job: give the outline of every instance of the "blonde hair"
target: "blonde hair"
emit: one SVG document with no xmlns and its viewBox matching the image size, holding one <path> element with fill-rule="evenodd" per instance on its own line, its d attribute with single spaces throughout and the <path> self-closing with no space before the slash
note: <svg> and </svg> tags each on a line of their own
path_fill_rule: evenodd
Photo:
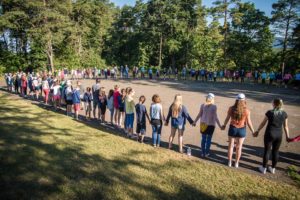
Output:
<svg viewBox="0 0 300 200">
<path fill-rule="evenodd" d="M 107 95 L 105 93 L 105 88 L 103 87 L 101 87 L 99 91 L 99 95 L 103 96 Z"/>
<path fill-rule="evenodd" d="M 174 101 L 171 107 L 172 112 L 172 116 L 173 118 L 177 118 L 180 111 L 182 107 L 182 96 L 180 94 L 176 94 L 174 100 Z"/>
<path fill-rule="evenodd" d="M 214 104 L 214 98 L 212 98 L 206 97 L 206 101 L 205 104 L 207 105 Z"/>
</svg>

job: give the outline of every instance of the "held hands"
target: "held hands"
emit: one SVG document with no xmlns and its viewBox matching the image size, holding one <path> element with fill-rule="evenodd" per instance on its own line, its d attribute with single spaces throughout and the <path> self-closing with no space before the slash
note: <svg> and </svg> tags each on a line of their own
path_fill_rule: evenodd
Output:
<svg viewBox="0 0 300 200">
<path fill-rule="evenodd" d="M 257 137 L 259 133 L 259 131 L 256 131 L 252 133 L 253 137 Z"/>
<path fill-rule="evenodd" d="M 168 123 L 166 122 L 163 124 L 166 126 L 168 126 Z"/>
<path fill-rule="evenodd" d="M 194 128 L 196 125 L 196 123 L 194 122 L 191 124 Z"/>
<path fill-rule="evenodd" d="M 221 130 L 225 130 L 226 126 L 227 125 L 222 125 L 221 128 Z"/>
</svg>

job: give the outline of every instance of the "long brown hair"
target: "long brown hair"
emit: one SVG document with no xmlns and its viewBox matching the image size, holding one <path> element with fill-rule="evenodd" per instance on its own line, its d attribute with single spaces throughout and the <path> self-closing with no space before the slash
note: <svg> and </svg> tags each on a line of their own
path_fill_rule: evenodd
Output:
<svg viewBox="0 0 300 200">
<path fill-rule="evenodd" d="M 240 121 L 243 117 L 245 113 L 246 107 L 246 101 L 244 100 L 236 100 L 234 105 L 230 108 L 232 108 L 231 111 L 231 117 L 235 120 Z"/>
</svg>

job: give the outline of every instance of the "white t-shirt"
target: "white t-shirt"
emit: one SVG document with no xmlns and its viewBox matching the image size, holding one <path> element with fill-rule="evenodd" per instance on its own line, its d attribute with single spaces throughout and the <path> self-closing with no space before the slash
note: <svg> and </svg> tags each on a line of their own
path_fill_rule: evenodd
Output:
<svg viewBox="0 0 300 200">
<path fill-rule="evenodd" d="M 49 84 L 47 80 L 43 80 L 45 81 L 42 81 L 42 89 L 49 89 Z"/>
<path fill-rule="evenodd" d="M 53 95 L 60 95 L 60 85 L 57 85 L 52 87 L 53 91 Z"/>
<path fill-rule="evenodd" d="M 66 100 L 72 100 L 72 89 L 70 86 L 65 89 Z"/>
<path fill-rule="evenodd" d="M 32 83 L 33 86 L 36 87 L 39 85 L 39 84 L 37 79 L 34 79 Z"/>
</svg>

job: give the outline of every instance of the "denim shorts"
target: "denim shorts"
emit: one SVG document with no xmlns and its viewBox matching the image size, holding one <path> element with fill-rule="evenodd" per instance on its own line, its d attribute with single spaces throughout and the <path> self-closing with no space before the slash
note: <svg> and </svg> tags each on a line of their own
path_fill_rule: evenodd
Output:
<svg viewBox="0 0 300 200">
<path fill-rule="evenodd" d="M 128 128 L 133 128 L 134 118 L 134 113 L 130 114 L 126 114 L 125 117 L 125 127 Z"/>
<path fill-rule="evenodd" d="M 241 128 L 237 128 L 231 125 L 230 126 L 228 132 L 228 136 L 236 138 L 242 138 L 246 137 L 246 127 Z"/>
<path fill-rule="evenodd" d="M 185 125 L 181 124 L 183 125 L 171 124 L 171 127 L 175 129 L 182 130 L 184 131 L 185 129 Z"/>
</svg>

